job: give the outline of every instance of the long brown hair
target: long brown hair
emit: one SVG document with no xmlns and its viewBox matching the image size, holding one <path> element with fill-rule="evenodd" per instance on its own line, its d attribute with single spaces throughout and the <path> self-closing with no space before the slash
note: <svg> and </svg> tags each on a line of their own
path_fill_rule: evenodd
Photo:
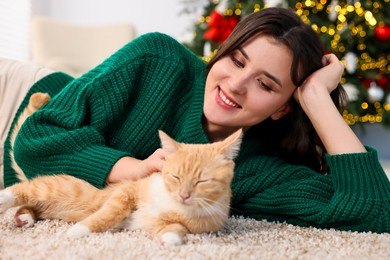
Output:
<svg viewBox="0 0 390 260">
<path fill-rule="evenodd" d="M 277 42 L 286 46 L 290 50 L 293 57 L 291 67 L 291 79 L 294 85 L 299 87 L 309 75 L 323 66 L 321 61 L 324 54 L 324 48 L 321 40 L 318 34 L 308 25 L 303 22 L 300 17 L 290 9 L 273 7 L 274 8 L 266 8 L 251 14 L 243 18 L 223 44 L 221 44 L 217 52 L 207 65 L 207 72 L 220 59 L 241 46 L 254 37 L 261 35 L 273 37 Z M 323 173 L 328 172 L 328 166 L 325 159 L 326 152 L 324 147 L 313 126 L 303 110 L 293 97 L 290 102 L 293 111 L 277 121 L 269 119 L 252 128 L 258 134 L 265 135 L 268 141 L 267 145 L 269 152 L 277 155 L 292 163 L 297 164 L 305 165 L 315 170 Z M 341 112 L 346 100 L 346 94 L 340 84 L 331 94 L 332 99 L 336 106 Z"/>
</svg>

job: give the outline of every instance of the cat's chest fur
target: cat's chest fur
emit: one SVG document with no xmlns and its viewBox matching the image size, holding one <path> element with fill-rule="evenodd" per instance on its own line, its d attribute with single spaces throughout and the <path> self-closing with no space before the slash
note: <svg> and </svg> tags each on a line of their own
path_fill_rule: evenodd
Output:
<svg viewBox="0 0 390 260">
<path fill-rule="evenodd" d="M 143 186 L 147 189 L 142 191 L 142 198 L 138 200 L 137 210 L 131 213 L 131 215 L 121 223 L 121 227 L 126 229 L 133 230 L 139 229 L 146 230 L 154 229 L 156 224 L 156 220 L 163 214 L 167 213 L 174 212 L 184 217 L 189 214 L 188 209 L 183 205 L 172 197 L 167 191 L 161 174 L 153 174 L 149 179 L 147 185 Z"/>
</svg>

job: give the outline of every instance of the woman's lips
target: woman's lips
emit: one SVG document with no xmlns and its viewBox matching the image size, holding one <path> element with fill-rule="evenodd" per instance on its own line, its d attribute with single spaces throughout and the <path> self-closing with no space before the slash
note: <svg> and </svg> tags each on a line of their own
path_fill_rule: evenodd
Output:
<svg viewBox="0 0 390 260">
<path fill-rule="evenodd" d="M 216 96 L 217 103 L 221 106 L 226 109 L 234 109 L 241 108 L 241 106 L 239 105 L 233 100 L 224 93 L 221 89 L 222 88 L 218 88 L 218 90 Z"/>
</svg>

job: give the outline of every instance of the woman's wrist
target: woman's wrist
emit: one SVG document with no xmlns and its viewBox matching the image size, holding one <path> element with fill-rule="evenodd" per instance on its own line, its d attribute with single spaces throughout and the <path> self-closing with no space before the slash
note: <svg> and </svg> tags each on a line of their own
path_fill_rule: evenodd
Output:
<svg viewBox="0 0 390 260">
<path fill-rule="evenodd" d="M 326 113 L 329 109 L 333 110 L 334 108 L 337 112 L 337 109 L 334 104 L 329 93 L 323 89 L 322 90 L 319 86 L 316 91 L 315 87 L 313 87 L 309 90 L 306 90 L 305 92 L 301 94 L 301 100 L 300 102 L 301 106 L 307 115 L 314 118 L 321 117 L 322 114 Z"/>
<path fill-rule="evenodd" d="M 320 109 L 325 106 L 329 106 L 330 102 L 333 106 L 333 101 L 332 101 L 329 93 L 326 87 L 320 85 L 321 83 L 316 82 L 312 80 L 308 80 L 304 85 L 300 87 L 296 90 L 295 97 L 299 103 L 306 114 L 314 113 Z"/>
<path fill-rule="evenodd" d="M 351 153 L 366 152 L 365 148 L 349 126 L 346 123 L 333 102 L 329 94 L 319 93 L 315 93 L 314 95 L 306 96 L 306 100 L 303 102 L 305 107 L 304 110 L 316 130 L 326 149 L 329 154 L 336 154 Z"/>
<path fill-rule="evenodd" d="M 139 179 L 139 175 L 136 170 L 138 167 L 141 161 L 137 159 L 127 156 L 119 159 L 114 165 L 108 175 L 106 181 L 108 183 L 116 183 L 125 180 L 135 180 Z"/>
</svg>

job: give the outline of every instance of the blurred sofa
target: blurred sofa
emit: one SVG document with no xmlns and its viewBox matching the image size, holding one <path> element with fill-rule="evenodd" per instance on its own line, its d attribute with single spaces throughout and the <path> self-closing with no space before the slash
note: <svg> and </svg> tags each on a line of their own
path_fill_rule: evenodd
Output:
<svg viewBox="0 0 390 260">
<path fill-rule="evenodd" d="M 48 17 L 36 16 L 32 18 L 31 37 L 31 55 L 32 61 L 38 64 L 51 69 L 65 72 L 75 77 L 78 77 L 100 63 L 125 44 L 135 38 L 136 31 L 133 25 L 125 23 L 117 24 L 105 25 L 83 26 L 64 22 Z"/>
</svg>

